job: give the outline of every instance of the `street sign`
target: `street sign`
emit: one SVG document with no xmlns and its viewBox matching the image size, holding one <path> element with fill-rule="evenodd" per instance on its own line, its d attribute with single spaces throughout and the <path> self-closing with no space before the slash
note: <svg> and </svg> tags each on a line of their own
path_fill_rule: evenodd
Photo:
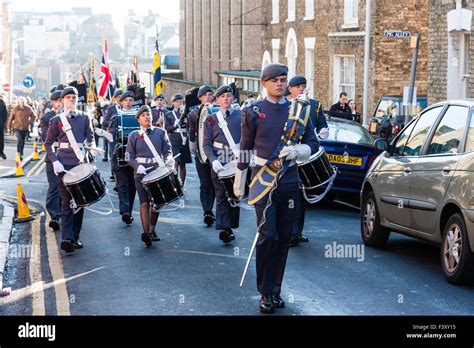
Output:
<svg viewBox="0 0 474 348">
<path fill-rule="evenodd" d="M 409 38 L 411 35 L 411 33 L 407 31 L 397 31 L 391 30 L 393 31 L 386 31 L 384 32 L 384 36 L 388 38 L 404 38 L 402 39 Z"/>
<path fill-rule="evenodd" d="M 23 80 L 23 86 L 27 88 L 32 88 L 34 86 L 35 82 L 32 76 L 31 75 L 27 75 Z"/>
<path fill-rule="evenodd" d="M 5 83 L 4 85 L 3 83 L 3 91 L 8 92 L 10 91 L 10 84 Z"/>
</svg>

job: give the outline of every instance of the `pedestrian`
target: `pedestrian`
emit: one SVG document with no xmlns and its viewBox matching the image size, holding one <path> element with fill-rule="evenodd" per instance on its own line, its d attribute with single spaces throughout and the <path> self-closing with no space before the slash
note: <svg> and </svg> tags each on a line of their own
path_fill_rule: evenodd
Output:
<svg viewBox="0 0 474 348">
<path fill-rule="evenodd" d="M 354 99 L 350 99 L 348 103 L 350 110 L 350 111 L 353 116 L 353 121 L 360 123 L 360 113 L 357 112 L 357 108 L 356 103 Z"/>
<path fill-rule="evenodd" d="M 7 159 L 7 158 L 4 152 L 4 132 L 7 127 L 8 113 L 5 102 L 4 102 L 3 98 L 3 94 L 4 93 L 0 94 L 0 157 L 5 160 Z"/>
<path fill-rule="evenodd" d="M 346 115 L 336 115 L 342 113 L 346 114 L 350 114 L 351 112 L 350 108 L 348 104 L 348 96 L 346 92 L 341 92 L 339 96 L 339 101 L 336 103 L 332 105 L 329 111 L 331 116 L 342 117 L 347 118 L 351 118 L 350 115 L 344 116 Z"/>
<path fill-rule="evenodd" d="M 290 118 L 290 102 L 284 98 L 284 90 L 287 83 L 288 67 L 281 64 L 270 64 L 264 68 L 261 75 L 262 85 L 267 90 L 267 97 L 247 108 L 242 118 L 242 135 L 240 143 L 239 161 L 234 184 L 234 192 L 237 197 L 242 197 L 245 191 L 245 185 L 251 154 L 255 154 L 255 165 L 252 169 L 252 177 L 248 200 L 249 205 L 255 205 L 259 235 L 256 246 L 257 288 L 261 295 L 259 308 L 262 313 L 273 313 L 275 308 L 281 308 L 286 305 L 281 297 L 281 289 L 294 219 L 294 205 L 298 198 L 299 180 L 296 161 L 306 162 L 320 147 L 308 114 L 303 115 L 293 127 L 294 118 Z M 287 145 L 287 138 L 297 139 L 293 145 Z"/>
<path fill-rule="evenodd" d="M 26 105 L 26 100 L 24 97 L 20 97 L 17 106 L 13 108 L 9 119 L 7 123 L 9 133 L 13 129 L 15 133 L 17 140 L 17 151 L 20 155 L 20 159 L 22 160 L 24 151 L 25 142 L 29 132 L 29 127 L 34 123 L 36 119 L 36 115 L 33 110 L 30 106 Z"/>
<path fill-rule="evenodd" d="M 154 101 L 156 106 L 152 108 L 153 124 L 154 127 L 158 127 L 163 128 L 164 124 L 165 115 L 168 111 L 165 106 L 166 106 L 165 99 L 163 94 L 160 94 L 155 97 Z"/>
</svg>

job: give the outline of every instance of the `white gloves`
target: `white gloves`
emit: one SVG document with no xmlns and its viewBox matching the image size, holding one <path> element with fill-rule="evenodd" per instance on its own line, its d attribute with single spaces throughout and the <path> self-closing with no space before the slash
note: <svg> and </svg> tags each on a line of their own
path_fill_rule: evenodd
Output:
<svg viewBox="0 0 474 348">
<path fill-rule="evenodd" d="M 147 172 L 146 168 L 142 165 L 139 165 L 136 172 L 137 174 L 141 174 L 145 175 Z"/>
<path fill-rule="evenodd" d="M 99 156 L 101 153 L 103 151 L 97 148 L 91 148 L 89 149 L 91 153 L 94 157 L 95 157 Z"/>
<path fill-rule="evenodd" d="M 245 191 L 246 181 L 248 168 L 244 170 L 243 171 L 238 169 L 237 169 L 233 188 L 234 194 L 239 200 L 242 200 L 245 193 Z"/>
<path fill-rule="evenodd" d="M 174 127 L 178 127 L 178 126 L 180 122 L 180 121 L 178 118 L 176 121 L 175 119 L 174 126 Z"/>
<path fill-rule="evenodd" d="M 284 146 L 279 155 L 279 158 L 284 158 L 289 161 L 294 160 L 297 158 L 297 153 L 294 146 L 290 145 L 291 146 Z"/>
<path fill-rule="evenodd" d="M 61 162 L 58 161 L 54 161 L 53 163 L 53 167 L 55 175 L 59 175 L 61 173 L 65 171 L 65 169 Z"/>
<path fill-rule="evenodd" d="M 215 173 L 220 173 L 218 172 L 224 169 L 224 168 L 222 164 L 221 164 L 219 160 L 214 160 L 212 163 L 212 167 Z"/>
<path fill-rule="evenodd" d="M 323 140 L 328 139 L 329 135 L 329 129 L 327 128 L 322 128 L 319 133 L 318 136 L 321 140 Z"/>
<path fill-rule="evenodd" d="M 288 161 L 297 160 L 301 162 L 305 162 L 308 161 L 311 155 L 311 149 L 308 145 L 304 144 L 297 144 L 293 146 L 285 146 L 281 151 L 279 157 L 281 158 L 285 157 L 285 160 L 290 160 Z"/>
<path fill-rule="evenodd" d="M 175 161 L 174 158 L 171 156 L 166 159 L 165 165 L 171 172 L 174 168 Z"/>
<path fill-rule="evenodd" d="M 109 132 L 105 131 L 104 129 L 96 128 L 95 130 L 95 134 L 101 137 L 104 137 L 109 143 L 113 142 L 113 135 Z"/>
</svg>

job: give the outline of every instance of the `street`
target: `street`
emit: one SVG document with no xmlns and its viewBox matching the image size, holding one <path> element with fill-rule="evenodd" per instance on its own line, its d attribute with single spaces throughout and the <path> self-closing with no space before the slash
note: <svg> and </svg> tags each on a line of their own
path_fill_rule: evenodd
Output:
<svg viewBox="0 0 474 348">
<path fill-rule="evenodd" d="M 33 221 L 16 225 L 13 232 L 3 287 L 11 287 L 12 295 L 0 298 L 0 315 L 7 315 L 198 315 L 261 315 L 258 310 L 259 295 L 256 289 L 255 261 L 253 261 L 243 287 L 238 287 L 255 231 L 255 214 L 253 210 L 241 209 L 240 227 L 236 232 L 236 241 L 226 246 L 219 240 L 217 231 L 203 224 L 198 190 L 199 182 L 194 165 L 189 165 L 184 208 L 162 213 L 158 221 L 157 232 L 162 239 L 146 249 L 140 238 L 141 228 L 138 211 L 138 197 L 135 206 L 135 222 L 128 227 L 122 222 L 117 211 L 106 217 L 90 211 L 86 212 L 81 235 L 85 248 L 68 255 L 59 250 L 60 232 L 54 233 L 48 226 L 49 218 L 40 212 L 47 190 L 45 171 L 27 177 L 2 179 L 0 194 L 7 199 L 16 200 L 16 184 L 21 183 L 30 207 L 38 212 Z M 386 250 L 364 248 L 361 241 L 359 210 L 339 204 L 326 202 L 307 210 L 305 233 L 311 241 L 290 249 L 283 286 L 282 297 L 287 303 L 286 308 L 278 310 L 278 315 L 474 315 L 474 292 L 472 287 L 453 286 L 446 282 L 440 269 L 439 248 L 396 234 L 392 234 Z M 110 181 L 110 162 L 104 162 L 98 157 L 97 165 L 106 181 L 114 206 L 118 208 L 118 198 Z M 105 212 L 111 205 L 105 197 L 91 208 Z M 30 255 L 20 255 L 21 246 L 29 246 Z"/>
</svg>

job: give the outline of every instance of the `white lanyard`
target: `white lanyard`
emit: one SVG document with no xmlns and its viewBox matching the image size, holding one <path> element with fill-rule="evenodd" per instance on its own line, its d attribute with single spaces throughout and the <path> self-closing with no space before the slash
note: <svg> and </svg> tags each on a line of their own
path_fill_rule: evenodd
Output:
<svg viewBox="0 0 474 348">
<path fill-rule="evenodd" d="M 81 163 L 85 162 L 84 161 L 84 153 L 80 150 L 69 123 L 65 114 L 66 113 L 62 113 L 59 117 L 63 126 L 62 129 L 65 133 L 72 148 L 76 156 Z"/>
<path fill-rule="evenodd" d="M 228 130 L 228 125 L 223 116 L 220 110 L 216 113 L 218 121 L 219 126 L 223 131 L 225 137 L 233 153 L 237 158 L 239 154 L 239 149 L 234 141 L 229 129 Z"/>
<path fill-rule="evenodd" d="M 141 130 L 145 142 L 149 148 L 152 153 L 154 157 L 157 161 L 159 166 L 164 166 L 164 163 L 162 158 L 158 153 L 156 150 L 154 145 L 149 137 L 146 132 Z"/>
</svg>

